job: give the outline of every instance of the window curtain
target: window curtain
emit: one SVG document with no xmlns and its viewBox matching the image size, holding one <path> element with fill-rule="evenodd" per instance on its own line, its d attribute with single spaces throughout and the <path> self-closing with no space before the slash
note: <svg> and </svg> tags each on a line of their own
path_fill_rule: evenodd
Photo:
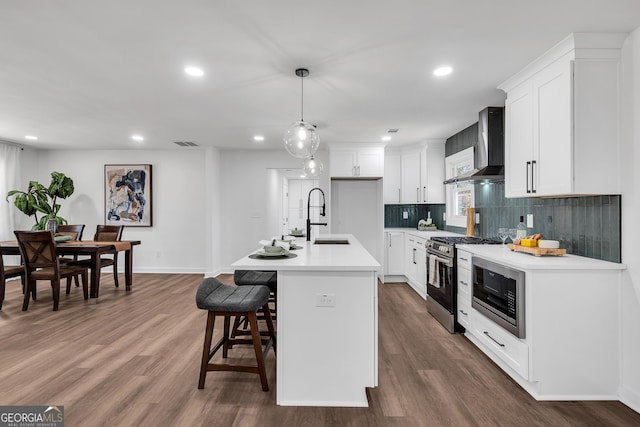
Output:
<svg viewBox="0 0 640 427">
<path fill-rule="evenodd" d="M 16 238 L 13 232 L 15 225 L 14 221 L 15 209 L 12 202 L 6 202 L 6 196 L 9 191 L 17 188 L 19 173 L 19 158 L 21 149 L 16 146 L 0 142 L 0 240 L 12 240 Z"/>
</svg>

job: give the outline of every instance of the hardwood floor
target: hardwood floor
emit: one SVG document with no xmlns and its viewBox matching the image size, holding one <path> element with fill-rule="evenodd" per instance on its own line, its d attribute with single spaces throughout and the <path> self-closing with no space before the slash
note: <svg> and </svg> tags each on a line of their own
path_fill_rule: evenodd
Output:
<svg viewBox="0 0 640 427">
<path fill-rule="evenodd" d="M 424 302 L 404 283 L 379 285 L 379 387 L 369 390 L 370 408 L 347 408 L 279 407 L 275 405 L 275 357 L 271 351 L 266 361 L 271 392 L 262 393 L 258 375 L 229 372 L 210 372 L 204 390 L 196 389 L 207 313 L 195 307 L 195 290 L 202 280 L 200 275 L 168 274 L 134 274 L 134 291 L 127 293 L 123 287 L 115 288 L 110 274 L 103 274 L 99 304 L 90 305 L 82 299 L 82 290 L 74 287 L 70 295 L 61 295 L 59 312 L 52 312 L 51 289 L 43 282 L 39 285 L 37 301 L 31 303 L 27 312 L 22 312 L 19 281 L 9 281 L 4 307 L 0 313 L 0 405 L 64 405 L 66 426 L 343 426 L 529 426 L 640 426 L 640 415 L 618 402 L 536 402 L 462 335 L 449 335 L 426 311 Z M 251 363 L 254 357 L 250 346 L 240 346 L 230 351 L 230 359 Z M 225 274 L 220 279 L 231 284 L 233 278 Z M 214 339 L 220 336 L 220 321 Z"/>
</svg>

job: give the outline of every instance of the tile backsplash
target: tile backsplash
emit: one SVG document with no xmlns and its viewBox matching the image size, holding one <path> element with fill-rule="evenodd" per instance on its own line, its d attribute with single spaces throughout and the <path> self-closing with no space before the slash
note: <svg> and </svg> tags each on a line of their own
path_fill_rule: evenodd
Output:
<svg viewBox="0 0 640 427">
<path fill-rule="evenodd" d="M 615 262 L 621 262 L 621 196 L 614 195 L 558 198 L 504 198 L 504 182 L 488 184 L 475 184 L 475 212 L 480 213 L 480 224 L 476 225 L 475 236 L 497 239 L 497 229 L 501 227 L 515 228 L 521 215 L 526 219 L 528 214 L 533 214 L 533 227 L 527 229 L 528 234 L 541 233 L 548 239 L 559 240 L 561 248 L 566 248 L 568 253 L 598 259 Z M 446 209 L 444 204 L 418 205 L 404 204 L 406 205 L 385 205 L 385 227 L 416 228 L 418 220 L 426 218 L 429 211 L 437 228 L 465 234 L 464 228 L 446 226 L 442 218 Z M 407 212 L 409 219 L 403 219 L 403 212 Z"/>
<path fill-rule="evenodd" d="M 445 204 L 398 204 L 394 205 L 385 205 L 385 227 L 390 228 L 417 228 L 418 220 L 427 218 L 430 212 L 432 220 L 438 229 L 445 229 L 445 224 L 443 220 L 443 214 L 445 211 Z M 407 212 L 408 219 L 403 219 L 403 212 Z"/>
<path fill-rule="evenodd" d="M 557 198 L 504 198 L 504 182 L 489 184 L 475 184 L 475 211 L 480 213 L 480 224 L 476 226 L 476 235 L 497 239 L 497 229 L 501 227 L 514 228 L 519 221 L 519 217 L 523 215 L 526 224 L 527 214 L 533 214 L 533 227 L 527 229 L 528 234 L 538 233 L 543 234 L 545 238 L 560 241 L 560 247 L 566 248 L 568 253 L 615 262 L 621 262 L 621 196 L 615 195 Z"/>
</svg>

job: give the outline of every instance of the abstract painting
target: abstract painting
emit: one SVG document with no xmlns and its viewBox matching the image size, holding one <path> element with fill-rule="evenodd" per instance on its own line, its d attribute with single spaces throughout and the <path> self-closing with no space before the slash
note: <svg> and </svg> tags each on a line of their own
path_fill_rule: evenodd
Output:
<svg viewBox="0 0 640 427">
<path fill-rule="evenodd" d="M 105 225 L 120 225 L 145 227 L 152 226 L 152 165 L 148 164 L 136 165 L 105 165 Z"/>
</svg>

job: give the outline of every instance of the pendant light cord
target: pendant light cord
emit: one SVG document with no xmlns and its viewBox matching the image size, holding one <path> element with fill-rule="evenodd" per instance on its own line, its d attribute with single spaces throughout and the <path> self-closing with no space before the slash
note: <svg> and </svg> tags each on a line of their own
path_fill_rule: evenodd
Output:
<svg viewBox="0 0 640 427">
<path fill-rule="evenodd" d="M 301 122 L 304 122 L 304 83 L 303 85 L 304 76 L 301 76 Z"/>
</svg>

